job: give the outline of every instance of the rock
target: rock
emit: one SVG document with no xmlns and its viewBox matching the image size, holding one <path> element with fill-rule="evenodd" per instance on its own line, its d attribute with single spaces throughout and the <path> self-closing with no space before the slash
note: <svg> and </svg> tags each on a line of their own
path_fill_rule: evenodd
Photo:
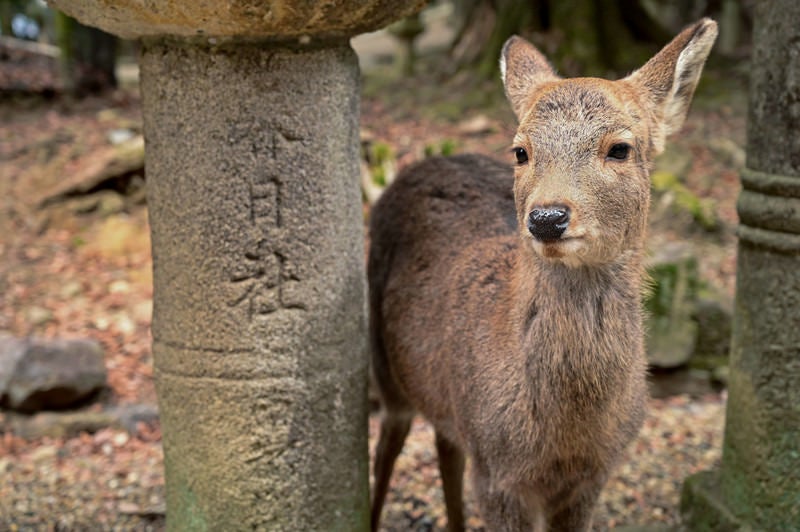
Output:
<svg viewBox="0 0 800 532">
<path fill-rule="evenodd" d="M 695 368 L 714 371 L 716 368 L 727 365 L 731 342 L 732 326 L 732 313 L 729 305 L 722 301 L 720 297 L 709 295 L 698 299 L 695 306 L 693 317 L 698 326 L 697 338 L 690 365 Z"/>
<path fill-rule="evenodd" d="M 9 425 L 13 433 L 22 438 L 29 440 L 45 437 L 58 438 L 67 438 L 74 437 L 83 432 L 94 433 L 106 428 L 122 429 L 131 434 L 136 434 L 138 430 L 138 423 L 152 424 L 158 421 L 158 411 L 156 405 L 140 404 L 124 404 L 101 411 L 87 410 L 64 412 L 41 412 L 34 415 L 14 414 L 9 416 Z M 123 433 L 114 436 L 112 440 L 115 446 L 123 445 L 129 437 Z"/>
<path fill-rule="evenodd" d="M 93 153 L 91 157 L 85 164 L 81 166 L 81 170 L 70 176 L 51 189 L 44 192 L 37 203 L 42 207 L 61 201 L 71 197 L 95 192 L 107 187 L 107 184 L 137 175 L 144 175 L 144 168 L 145 148 L 143 136 L 139 135 L 131 139 L 116 145 L 109 146 L 97 153 Z"/>
<path fill-rule="evenodd" d="M 17 415 L 10 418 L 10 426 L 15 435 L 28 440 L 45 437 L 58 438 L 68 438 L 77 436 L 82 432 L 94 433 L 100 430 L 114 425 L 116 420 L 110 412 L 77 411 L 60 413 L 52 412 L 42 412 L 32 416 Z"/>
<path fill-rule="evenodd" d="M 130 140 L 135 137 L 135 132 L 133 130 L 126 128 L 118 128 L 112 130 L 108 132 L 107 137 L 110 143 L 113 145 L 121 144 Z"/>
<path fill-rule="evenodd" d="M 58 409 L 73 406 L 88 398 L 104 387 L 106 382 L 106 372 L 102 349 L 96 341 L 87 339 L 65 340 L 49 340 L 27 339 L 22 341 L 22 347 L 18 343 L 11 349 L 22 349 L 22 354 L 7 355 L 11 358 L 18 357 L 11 376 L 7 380 L 4 392 L 7 406 L 15 410 L 26 412 L 32 412 L 45 409 Z"/>
<path fill-rule="evenodd" d="M 724 387 L 728 387 L 730 372 L 730 367 L 726 365 L 713 368 L 711 378 L 713 383 Z"/>
<path fill-rule="evenodd" d="M 59 295 L 64 299 L 71 299 L 77 296 L 83 292 L 83 287 L 82 282 L 75 280 L 65 282 L 59 290 Z"/>
<path fill-rule="evenodd" d="M 135 434 L 138 430 L 137 425 L 140 423 L 151 424 L 159 420 L 159 413 L 156 405 L 144 404 L 124 404 L 116 407 L 111 411 L 115 420 L 115 425 L 125 429 L 131 434 Z"/>
<path fill-rule="evenodd" d="M 94 195 L 98 198 L 96 210 L 101 216 L 108 216 L 122 212 L 125 208 L 125 201 L 122 195 L 112 190 L 103 190 Z"/>
<path fill-rule="evenodd" d="M 146 300 L 135 304 L 132 309 L 132 317 L 135 322 L 141 324 L 150 324 L 152 319 L 152 311 L 153 309 L 152 300 Z"/>
<path fill-rule="evenodd" d="M 84 196 L 79 196 L 69 202 L 69 209 L 77 214 L 84 214 L 96 212 L 103 216 L 108 216 L 122 212 L 125 208 L 125 201 L 122 195 L 113 190 L 100 190 L 98 192 Z"/>
<path fill-rule="evenodd" d="M 123 255 L 150 252 L 150 241 L 148 232 L 138 224 L 135 218 L 122 215 L 116 215 L 104 219 L 88 239 L 85 249 L 86 252 L 96 254 L 102 257 L 113 257 Z"/>
<path fill-rule="evenodd" d="M 108 287 L 108 292 L 112 294 L 127 294 L 131 292 L 131 287 L 129 282 L 123 279 L 118 279 L 110 283 Z"/>
<path fill-rule="evenodd" d="M 53 319 L 53 313 L 48 309 L 37 306 L 30 306 L 25 311 L 25 316 L 28 323 L 35 326 L 44 324 Z"/>
<path fill-rule="evenodd" d="M 0 404 L 2 404 L 9 383 L 14 375 L 19 361 L 26 352 L 26 341 L 9 335 L 0 335 Z"/>
<path fill-rule="evenodd" d="M 648 271 L 652 279 L 652 288 L 645 298 L 645 307 L 649 315 L 646 322 L 648 359 L 651 365 L 662 368 L 674 368 L 686 364 L 694 351 L 698 333 L 698 324 L 693 318 L 698 282 L 696 260 L 688 246 L 677 243 L 664 246 L 649 260 Z"/>
<path fill-rule="evenodd" d="M 677 395 L 689 395 L 693 397 L 701 397 L 715 392 L 715 388 L 712 385 L 711 374 L 707 371 L 682 368 L 677 370 L 655 371 L 648 376 L 648 383 L 651 397 L 658 399 L 665 398 Z"/>
<path fill-rule="evenodd" d="M 480 114 L 469 119 L 465 120 L 458 124 L 458 129 L 460 133 L 471 136 L 476 136 L 489 133 L 494 129 L 491 120 L 485 115 Z"/>
<path fill-rule="evenodd" d="M 724 297 L 714 292 L 699 279 L 697 271 L 697 261 L 689 247 L 679 242 L 662 247 L 649 261 L 648 270 L 652 280 L 652 289 L 644 301 L 649 316 L 646 322 L 648 359 L 652 367 L 667 369 L 686 366 L 699 372 L 691 375 L 694 381 L 702 380 L 701 375 L 716 383 L 724 382 L 722 378 L 714 377 L 716 369 L 728 365 L 732 326 L 731 304 Z"/>
</svg>

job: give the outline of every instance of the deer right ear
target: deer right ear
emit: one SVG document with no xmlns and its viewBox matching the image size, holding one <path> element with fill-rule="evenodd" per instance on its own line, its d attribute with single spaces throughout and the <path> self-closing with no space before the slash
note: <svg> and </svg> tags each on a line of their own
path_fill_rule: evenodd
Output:
<svg viewBox="0 0 800 532">
<path fill-rule="evenodd" d="M 501 53 L 500 64 L 502 79 L 507 97 L 516 116 L 521 120 L 526 109 L 528 100 L 534 88 L 542 82 L 560 80 L 542 53 L 526 40 L 517 36 L 512 36 L 505 43 Z"/>
<path fill-rule="evenodd" d="M 635 84 L 648 96 L 656 111 L 658 126 L 653 139 L 656 152 L 662 152 L 666 137 L 681 129 L 704 65 L 717 36 L 717 25 L 713 20 L 706 18 L 686 28 L 641 68 L 625 79 Z"/>
</svg>

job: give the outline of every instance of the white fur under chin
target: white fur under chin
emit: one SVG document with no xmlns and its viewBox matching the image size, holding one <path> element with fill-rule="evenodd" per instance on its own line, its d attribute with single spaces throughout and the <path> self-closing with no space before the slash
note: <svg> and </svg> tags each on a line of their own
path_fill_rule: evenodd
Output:
<svg viewBox="0 0 800 532">
<path fill-rule="evenodd" d="M 549 244 L 545 244 L 535 239 L 531 239 L 532 246 L 535 253 L 546 261 L 557 262 L 572 268 L 577 268 L 588 264 L 581 258 L 581 252 L 585 243 L 578 239 L 570 239 L 557 241 L 557 243 Z M 548 257 L 545 253 L 545 247 L 548 245 L 556 245 L 561 255 L 560 257 Z"/>
</svg>

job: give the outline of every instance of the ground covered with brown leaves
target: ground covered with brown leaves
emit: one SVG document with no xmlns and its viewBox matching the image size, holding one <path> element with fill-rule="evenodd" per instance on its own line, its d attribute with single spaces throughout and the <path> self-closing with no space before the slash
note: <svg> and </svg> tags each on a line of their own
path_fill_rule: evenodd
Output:
<svg viewBox="0 0 800 532">
<path fill-rule="evenodd" d="M 146 207 L 126 202 L 112 213 L 74 211 L 65 204 L 41 208 L 35 202 L 43 193 L 91 162 L 98 149 L 109 145 L 109 132 L 119 129 L 141 130 L 138 95 L 127 90 L 105 98 L 78 102 L 29 100 L 0 103 L 0 294 L 0 330 L 20 336 L 89 336 L 101 342 L 106 351 L 110 390 L 104 401 L 111 404 L 155 402 L 149 332 L 152 293 L 150 253 Z M 159 426 L 143 425 L 133 434 L 111 428 L 66 439 L 24 440 L 11 432 L 4 414 L 0 414 L 0 530 L 159 530 L 164 526 L 164 498 L 163 459 Z M 678 524 L 678 501 L 682 478 L 695 471 L 715 466 L 720 458 L 725 395 L 713 394 L 700 397 L 678 396 L 652 402 L 644 429 L 606 489 L 596 515 L 598 530 L 625 524 Z M 366 87 L 361 119 L 370 143 L 386 145 L 395 169 L 433 153 L 477 151 L 505 159 L 515 125 L 509 111 L 497 102 L 497 87 L 471 88 L 471 103 L 436 107 L 437 96 L 410 90 L 414 84 L 397 80 Z M 736 177 L 744 135 L 743 105 L 711 99 L 696 107 L 678 144 L 691 155 L 685 184 L 698 195 L 712 199 L 723 226 L 712 236 L 693 226 L 690 219 L 680 223 L 654 221 L 655 242 L 687 238 L 705 257 L 700 266 L 704 277 L 731 295 L 733 290 Z M 423 421 L 416 422 L 398 464 L 384 511 L 385 530 L 443 530 L 445 519 L 431 430 Z M 482 529 L 468 492 L 469 529 Z M 371 448 L 378 430 L 376 414 L 370 420 Z M 429 105 L 412 105 L 408 93 L 427 101 Z"/>
</svg>

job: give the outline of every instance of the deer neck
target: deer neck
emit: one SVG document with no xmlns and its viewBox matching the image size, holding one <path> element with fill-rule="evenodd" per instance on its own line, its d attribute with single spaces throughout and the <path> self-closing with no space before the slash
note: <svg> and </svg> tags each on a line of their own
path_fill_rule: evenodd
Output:
<svg viewBox="0 0 800 532">
<path fill-rule="evenodd" d="M 529 247 L 522 245 L 520 249 L 511 285 L 513 293 L 515 316 L 509 321 L 515 329 L 514 333 L 521 343 L 522 352 L 554 370 L 566 366 L 580 374 L 582 368 L 591 373 L 599 363 L 626 362 L 621 359 L 641 357 L 642 318 L 640 303 L 642 271 L 642 250 L 631 250 L 612 263 L 600 265 L 573 267 L 539 257 Z"/>
</svg>

